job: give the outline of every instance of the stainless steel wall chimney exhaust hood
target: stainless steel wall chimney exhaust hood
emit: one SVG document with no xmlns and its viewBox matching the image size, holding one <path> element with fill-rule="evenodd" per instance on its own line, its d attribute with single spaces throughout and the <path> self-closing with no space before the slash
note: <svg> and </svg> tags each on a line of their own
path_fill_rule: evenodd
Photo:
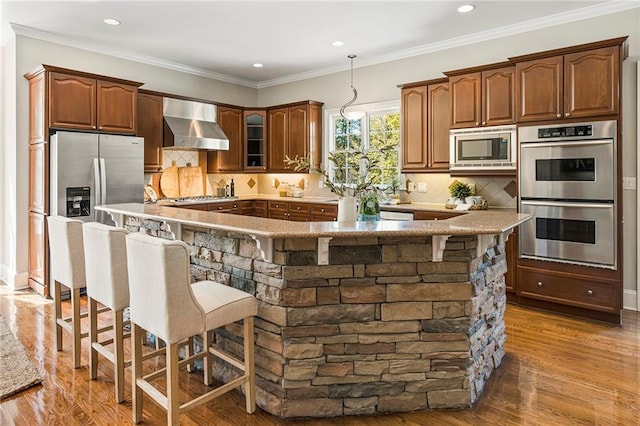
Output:
<svg viewBox="0 0 640 426">
<path fill-rule="evenodd" d="M 163 102 L 164 130 L 163 149 L 196 150 L 229 150 L 229 142 L 228 138 L 216 122 L 217 109 L 215 105 L 169 98 L 164 97 Z"/>
</svg>

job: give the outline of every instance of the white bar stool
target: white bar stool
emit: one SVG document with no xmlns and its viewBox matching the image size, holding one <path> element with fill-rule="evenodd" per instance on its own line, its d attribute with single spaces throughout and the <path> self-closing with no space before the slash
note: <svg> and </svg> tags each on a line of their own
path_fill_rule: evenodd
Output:
<svg viewBox="0 0 640 426">
<path fill-rule="evenodd" d="M 190 285 L 189 246 L 182 241 L 168 240 L 137 233 L 126 236 L 132 331 L 132 357 L 133 421 L 138 424 L 142 419 L 143 391 L 167 411 L 168 425 L 178 425 L 180 414 L 240 386 L 244 387 L 246 411 L 252 414 L 255 410 L 254 335 L 253 329 L 254 317 L 257 313 L 257 301 L 251 294 L 211 281 L 201 281 Z M 196 359 L 205 358 L 205 384 L 210 384 L 212 355 L 220 357 L 243 372 L 241 376 L 181 405 L 178 396 L 178 366 L 192 363 Z M 213 345 L 209 346 L 209 331 L 243 319 L 244 362 Z M 142 328 L 166 341 L 166 367 L 144 376 L 142 372 Z M 178 361 L 179 342 L 198 334 L 203 335 L 205 351 Z M 149 382 L 163 375 L 166 371 L 166 396 Z"/>
<path fill-rule="evenodd" d="M 97 377 L 98 353 L 104 357 L 114 365 L 115 396 L 116 402 L 120 403 L 124 401 L 124 369 L 131 363 L 124 360 L 124 338 L 130 334 L 124 334 L 124 321 L 123 317 L 124 309 L 129 306 L 129 292 L 125 238 L 128 232 L 124 229 L 110 226 L 95 222 L 84 224 L 83 229 L 87 295 L 89 299 L 89 325 L 90 349 L 89 353 L 90 379 L 94 381 Z M 98 302 L 111 310 L 112 320 L 112 326 L 98 329 L 98 313 L 97 306 Z M 113 329 L 113 338 L 99 342 L 99 333 Z M 113 350 L 107 347 L 112 344 Z"/>
<path fill-rule="evenodd" d="M 81 316 L 80 311 L 80 289 L 86 286 L 82 225 L 82 221 L 61 216 L 49 216 L 47 220 L 50 254 L 51 259 L 50 266 L 50 280 L 53 284 L 56 332 L 56 350 L 60 352 L 63 348 L 62 330 L 70 333 L 72 337 L 72 360 L 74 368 L 79 368 L 81 360 L 81 339 L 88 334 L 81 332 L 81 318 L 86 316 L 86 313 Z M 72 312 L 70 317 L 63 317 L 61 303 L 61 285 L 70 288 Z"/>
</svg>

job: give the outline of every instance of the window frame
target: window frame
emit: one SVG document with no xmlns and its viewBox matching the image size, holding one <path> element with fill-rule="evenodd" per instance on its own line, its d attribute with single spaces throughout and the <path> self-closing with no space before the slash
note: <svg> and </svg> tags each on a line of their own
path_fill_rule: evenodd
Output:
<svg viewBox="0 0 640 426">
<path fill-rule="evenodd" d="M 348 107 L 344 114 L 356 113 L 355 112 L 364 113 L 363 122 L 361 126 L 362 142 L 368 152 L 370 142 L 369 137 L 369 117 L 374 114 L 379 113 L 401 113 L 401 109 L 400 100 L 393 100 L 362 104 L 357 104 Z M 334 130 L 336 120 L 340 118 L 340 108 L 331 108 L 324 111 L 324 133 L 322 165 L 327 172 L 332 182 L 335 178 L 334 171 L 328 159 L 329 153 L 335 151 L 335 142 L 336 138 Z M 402 156 L 401 123 L 398 129 L 399 140 L 398 141 L 398 161 L 396 167 L 398 179 L 401 176 Z M 376 186 L 382 189 L 387 189 L 388 185 L 382 184 Z M 342 185 L 352 186 L 352 184 L 344 184 Z"/>
</svg>

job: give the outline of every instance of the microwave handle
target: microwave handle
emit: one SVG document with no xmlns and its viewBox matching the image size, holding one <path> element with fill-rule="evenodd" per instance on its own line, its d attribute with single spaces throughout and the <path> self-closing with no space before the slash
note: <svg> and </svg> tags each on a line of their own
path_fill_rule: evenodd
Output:
<svg viewBox="0 0 640 426">
<path fill-rule="evenodd" d="M 521 205 L 541 206 L 560 207 L 586 208 L 594 208 L 609 209 L 613 208 L 613 204 L 609 203 L 592 203 L 570 202 L 546 201 L 541 201 L 521 200 Z"/>
</svg>

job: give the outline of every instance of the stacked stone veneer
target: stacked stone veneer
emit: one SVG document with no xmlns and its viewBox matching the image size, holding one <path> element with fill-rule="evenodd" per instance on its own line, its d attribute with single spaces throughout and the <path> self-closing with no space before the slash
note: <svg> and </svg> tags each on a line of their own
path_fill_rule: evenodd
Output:
<svg viewBox="0 0 640 426">
<path fill-rule="evenodd" d="M 317 266 L 317 239 L 277 239 L 272 263 L 263 261 L 254 241 L 247 235 L 204 229 L 183 229 L 181 238 L 192 246 L 192 272 L 195 279 L 210 279 L 253 293 L 259 299 L 259 312 L 255 322 L 258 405 L 270 413 L 284 417 L 354 415 L 470 406 L 480 395 L 492 371 L 500 365 L 504 354 L 505 328 L 504 324 L 506 263 L 503 244 L 491 246 L 482 257 L 476 257 L 476 236 L 452 237 L 447 241 L 443 262 L 431 263 L 431 237 L 335 238 L 330 242 L 330 265 Z M 219 345 L 242 355 L 241 325 L 235 324 L 217 331 Z M 232 367 L 221 362 L 216 371 L 220 379 L 227 380 L 239 374 Z"/>
</svg>

